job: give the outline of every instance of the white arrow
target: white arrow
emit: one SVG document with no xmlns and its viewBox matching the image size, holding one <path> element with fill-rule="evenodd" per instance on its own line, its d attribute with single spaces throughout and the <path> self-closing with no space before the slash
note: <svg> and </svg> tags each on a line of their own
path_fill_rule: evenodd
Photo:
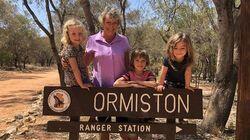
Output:
<svg viewBox="0 0 250 140">
<path fill-rule="evenodd" d="M 176 133 L 180 132 L 182 129 L 180 127 L 176 126 Z"/>
</svg>

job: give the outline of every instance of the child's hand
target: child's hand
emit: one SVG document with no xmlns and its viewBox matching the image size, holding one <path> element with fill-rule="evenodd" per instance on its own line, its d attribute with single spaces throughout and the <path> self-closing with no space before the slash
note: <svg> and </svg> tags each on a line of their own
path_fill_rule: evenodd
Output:
<svg viewBox="0 0 250 140">
<path fill-rule="evenodd" d="M 190 86 L 184 86 L 186 87 L 184 88 L 189 90 L 194 91 L 194 88 Z"/>
<path fill-rule="evenodd" d="M 83 89 L 87 89 L 89 92 L 89 88 L 85 83 L 84 85 L 80 87 Z"/>
<path fill-rule="evenodd" d="M 161 92 L 166 88 L 162 85 L 159 85 L 155 87 L 156 91 Z"/>
<path fill-rule="evenodd" d="M 68 65 L 67 61 L 63 58 L 61 60 L 62 67 L 65 69 L 69 66 Z"/>
</svg>

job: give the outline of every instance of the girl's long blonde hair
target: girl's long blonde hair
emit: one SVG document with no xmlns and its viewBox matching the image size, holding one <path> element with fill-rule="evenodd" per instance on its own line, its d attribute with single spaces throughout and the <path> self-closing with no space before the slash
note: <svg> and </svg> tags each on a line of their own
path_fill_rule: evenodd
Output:
<svg viewBox="0 0 250 140">
<path fill-rule="evenodd" d="M 170 38 L 167 43 L 166 48 L 166 53 L 169 59 L 168 60 L 170 65 L 175 69 L 172 64 L 172 61 L 176 60 L 175 59 L 175 57 L 173 55 L 173 50 L 177 43 L 181 42 L 185 42 L 187 45 L 187 52 L 185 56 L 184 55 L 184 59 L 186 59 L 186 63 L 185 65 L 189 66 L 193 64 L 194 62 L 194 53 L 192 45 L 191 40 L 188 34 L 180 32 L 178 33 L 177 33 L 170 37 Z"/>
<path fill-rule="evenodd" d="M 83 39 L 84 41 L 80 44 L 83 44 L 85 42 L 87 35 L 85 27 L 79 20 L 75 19 L 68 19 L 70 20 L 66 21 L 63 27 L 63 32 L 62 36 L 61 41 L 64 46 L 66 46 L 70 44 L 71 44 L 71 43 L 68 33 L 69 26 L 73 26 L 81 28 L 83 35 L 84 39 Z"/>
</svg>

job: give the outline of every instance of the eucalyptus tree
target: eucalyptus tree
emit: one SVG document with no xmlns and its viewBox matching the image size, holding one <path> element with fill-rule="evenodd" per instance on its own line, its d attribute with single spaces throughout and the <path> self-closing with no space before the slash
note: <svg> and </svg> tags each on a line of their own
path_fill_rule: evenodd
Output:
<svg viewBox="0 0 250 140">
<path fill-rule="evenodd" d="M 4 58 L 1 62 L 2 67 L 4 63 L 8 64 L 8 66 L 12 66 L 12 64 L 17 68 L 22 69 L 23 67 L 24 69 L 26 64 L 29 59 L 30 54 L 34 51 L 33 47 L 35 46 L 31 45 L 36 41 L 35 38 L 39 36 L 38 35 L 36 30 L 30 20 L 25 16 L 20 14 L 14 4 L 9 1 L 2 1 L 0 2 L 1 8 L 1 12 L 0 16 L 1 22 L 1 34 L 0 32 L 1 40 L 1 59 Z"/>
<path fill-rule="evenodd" d="M 250 118 L 249 120 L 250 112 L 249 108 L 250 104 L 249 100 L 250 98 L 250 88 L 249 84 L 250 66 L 248 65 L 250 56 L 249 57 L 250 47 L 250 42 L 249 38 L 250 34 L 250 27 L 249 29 L 250 20 L 249 22 L 250 14 L 249 9 L 250 5 L 249 1 L 245 0 L 242 0 L 242 5 L 240 8 L 240 15 L 239 30 L 240 34 L 239 41 L 240 46 L 239 47 L 239 58 L 240 56 L 239 63 L 239 73 L 238 100 L 237 105 L 238 103 L 237 110 L 237 118 L 236 123 L 237 121 L 236 132 L 236 140 L 242 140 L 250 139 L 250 133 L 249 135 L 250 125 Z"/>
<path fill-rule="evenodd" d="M 23 0 L 23 3 L 26 8 L 32 17 L 35 22 L 39 27 L 47 36 L 49 39 L 50 44 L 54 57 L 56 61 L 59 74 L 60 78 L 60 81 L 61 85 L 65 85 L 64 80 L 64 75 L 60 59 L 58 52 L 58 49 L 56 43 L 56 31 L 54 23 L 53 15 L 56 15 L 59 20 L 60 24 L 60 27 L 62 27 L 65 17 L 67 13 L 67 5 L 72 3 L 73 2 L 62 0 L 58 1 L 48 0 L 39 0 L 34 3 L 32 3 L 30 0 L 28 3 L 28 0 Z M 48 28 L 46 28 L 46 25 L 40 21 L 42 20 L 37 16 L 38 14 L 39 13 L 34 13 L 34 11 L 31 7 L 30 4 L 40 4 L 45 10 L 48 24 Z M 51 9 L 52 7 L 53 11 Z"/>
<path fill-rule="evenodd" d="M 215 83 L 215 87 L 211 96 L 207 110 L 204 119 L 202 123 L 202 128 L 207 131 L 214 132 L 212 133 L 217 133 L 224 130 L 227 121 L 230 114 L 231 109 L 233 102 L 236 88 L 237 80 L 237 66 L 234 62 L 234 48 L 235 44 L 238 44 L 235 38 L 238 28 L 237 29 L 238 18 L 238 14 L 233 14 L 237 7 L 235 5 L 235 1 L 229 0 L 212 0 L 216 8 L 217 14 L 217 22 L 219 38 L 218 47 L 217 65 L 215 79 L 216 77 Z"/>
<path fill-rule="evenodd" d="M 205 9 L 201 2 L 197 0 L 195 2 L 191 1 L 168 0 L 154 0 L 152 1 L 148 1 L 150 8 L 153 10 L 152 19 L 156 21 L 155 24 L 158 29 L 163 41 L 167 42 L 169 37 L 173 34 L 179 32 L 183 32 L 188 33 L 191 37 L 196 54 L 196 64 L 194 68 L 193 66 L 193 71 L 197 78 L 196 82 L 197 84 L 201 73 L 204 77 L 205 80 L 207 75 L 209 80 L 213 82 L 215 69 L 216 53 L 217 48 L 215 47 L 217 42 L 217 33 L 214 29 L 210 21 L 211 19 L 206 15 L 210 15 L 210 17 L 215 17 L 215 8 L 211 7 Z"/>
</svg>

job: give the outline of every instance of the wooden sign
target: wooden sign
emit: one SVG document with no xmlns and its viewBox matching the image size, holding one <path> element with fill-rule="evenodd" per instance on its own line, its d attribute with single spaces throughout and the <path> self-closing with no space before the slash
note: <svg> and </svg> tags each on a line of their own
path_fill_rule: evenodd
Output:
<svg viewBox="0 0 250 140">
<path fill-rule="evenodd" d="M 139 118 L 182 118 L 201 119 L 203 118 L 202 103 L 202 91 L 198 88 L 193 92 L 189 90 L 181 89 L 167 89 L 161 93 L 157 92 L 153 89 L 149 88 L 92 88 L 88 91 L 77 87 L 44 87 L 43 110 L 43 115 L 64 116 L 108 116 Z M 175 134 L 196 134 L 196 124 L 184 124 L 152 123 L 114 123 L 108 122 L 104 123 L 96 122 L 85 122 L 63 121 L 49 121 L 47 126 L 48 132 L 69 132 L 69 139 L 74 140 L 79 138 L 79 132 L 92 133 L 143 133 L 162 134 L 166 134 L 167 139 L 174 140 L 175 138 Z"/>
<path fill-rule="evenodd" d="M 99 132 L 106 133 L 140 133 L 147 134 L 145 133 L 156 134 L 164 134 L 168 135 L 175 134 L 196 134 L 196 125 L 194 124 L 177 124 L 157 123 L 115 123 L 109 122 L 111 123 L 91 122 L 77 122 L 57 121 L 49 121 L 48 124 L 47 128 L 49 132 L 74 132 L 95 133 L 101 133 Z"/>
<path fill-rule="evenodd" d="M 89 133 L 134 133 L 141 134 L 139 133 L 147 134 L 145 133 L 154 134 L 165 134 L 167 139 L 171 140 L 175 140 L 175 135 L 178 134 L 183 134 L 188 135 L 186 134 L 196 135 L 196 125 L 194 124 L 176 124 L 156 123 L 126 123 L 109 123 L 89 122 L 77 122 L 49 121 L 47 126 L 48 132 L 66 132 L 75 133 L 75 134 L 80 132 Z"/>
<path fill-rule="evenodd" d="M 193 92 L 189 90 L 181 89 L 167 89 L 162 93 L 156 92 L 154 89 L 148 88 L 91 88 L 90 91 L 86 90 L 76 87 L 66 88 L 68 87 L 44 87 L 43 114 L 45 115 L 68 116 L 110 116 L 131 117 L 144 118 L 148 117 L 155 118 L 183 118 L 202 119 L 202 94 L 200 89 L 197 89 Z"/>
</svg>

